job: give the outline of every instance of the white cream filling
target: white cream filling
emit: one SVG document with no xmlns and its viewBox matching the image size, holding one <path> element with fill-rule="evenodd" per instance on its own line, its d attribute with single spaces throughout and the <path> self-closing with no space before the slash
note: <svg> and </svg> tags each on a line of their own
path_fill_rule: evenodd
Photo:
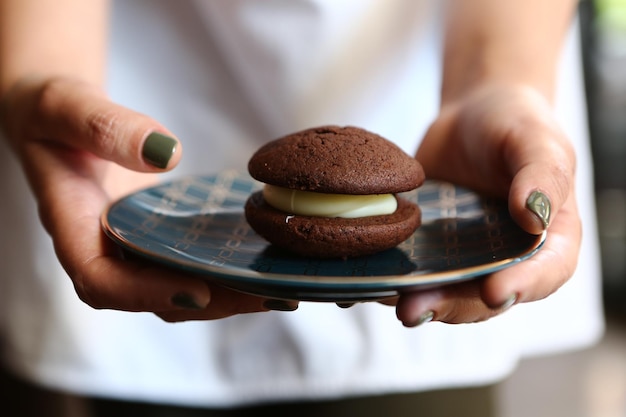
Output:
<svg viewBox="0 0 626 417">
<path fill-rule="evenodd" d="M 266 184 L 263 190 L 263 196 L 266 202 L 273 207 L 286 213 L 309 216 L 355 218 L 391 214 L 397 210 L 397 200 L 393 194 L 358 195 L 332 194 L 302 191 L 289 189 Z"/>
</svg>

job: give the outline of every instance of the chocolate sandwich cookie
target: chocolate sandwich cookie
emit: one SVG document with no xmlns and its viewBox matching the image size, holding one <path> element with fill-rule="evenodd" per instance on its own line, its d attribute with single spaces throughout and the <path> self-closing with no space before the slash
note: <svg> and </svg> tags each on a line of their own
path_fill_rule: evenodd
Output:
<svg viewBox="0 0 626 417">
<path fill-rule="evenodd" d="M 266 184 L 263 190 L 252 194 L 246 203 L 245 214 L 248 222 L 257 233 L 276 246 L 304 256 L 320 258 L 344 258 L 371 254 L 394 247 L 408 238 L 421 223 L 421 214 L 417 205 L 395 195 L 417 188 L 424 182 L 424 173 L 420 164 L 393 143 L 374 133 L 355 127 L 324 126 L 301 131 L 269 142 L 258 150 L 249 161 L 248 169 L 252 177 Z"/>
</svg>

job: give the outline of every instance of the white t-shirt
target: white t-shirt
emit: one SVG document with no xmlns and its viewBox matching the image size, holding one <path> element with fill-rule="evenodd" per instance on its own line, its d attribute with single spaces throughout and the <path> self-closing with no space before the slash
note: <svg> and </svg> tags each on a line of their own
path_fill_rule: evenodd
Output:
<svg viewBox="0 0 626 417">
<path fill-rule="evenodd" d="M 1 249 L 0 320 L 2 359 L 17 372 L 39 383 L 83 394 L 194 405 L 216 406 L 282 399 L 327 398 L 374 393 L 400 392 L 490 383 L 507 376 L 521 357 L 582 347 L 596 341 L 603 329 L 599 289 L 600 281 L 592 193 L 591 170 L 575 30 L 569 36 L 561 68 L 557 98 L 558 116 L 578 151 L 578 192 L 585 229 L 582 254 L 576 275 L 555 294 L 544 301 L 521 305 L 488 322 L 456 326 L 434 323 L 408 330 L 398 322 L 393 309 L 376 303 L 360 304 L 346 310 L 329 303 L 303 302 L 297 311 L 244 315 L 216 321 L 167 324 L 151 314 L 93 310 L 78 299 L 68 278 L 58 265 L 49 240 L 36 219 L 36 208 L 15 160 L 3 143 L 0 155 L 0 186 L 7 196 L 0 204 Z M 181 138 L 185 150 L 182 164 L 170 176 L 211 173 L 224 168 L 243 168 L 252 152 L 263 142 L 289 132 L 321 124 L 355 125 L 378 132 L 412 154 L 437 110 L 439 85 L 439 26 L 436 0 L 256 0 L 202 1 L 137 0 L 115 2 L 111 35 L 110 94 L 114 100 L 157 118 Z"/>
</svg>

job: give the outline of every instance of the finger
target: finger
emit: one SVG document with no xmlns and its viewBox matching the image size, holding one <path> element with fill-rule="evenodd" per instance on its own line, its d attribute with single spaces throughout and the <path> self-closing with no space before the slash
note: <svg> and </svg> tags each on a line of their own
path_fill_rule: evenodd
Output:
<svg viewBox="0 0 626 417">
<path fill-rule="evenodd" d="M 490 308 L 480 299 L 480 281 L 476 280 L 448 286 L 401 295 L 396 306 L 396 314 L 399 320 L 407 327 L 415 327 L 431 321 L 439 321 L 452 324 L 477 322 L 486 320 L 500 313 L 510 306 L 510 303 L 497 308 Z"/>
<path fill-rule="evenodd" d="M 516 266 L 498 272 L 486 278 L 483 283 L 481 290 L 481 296 L 485 303 L 491 306 L 501 305 L 505 300 L 515 296 L 518 302 L 527 302 L 542 299 L 553 293 L 567 281 L 573 274 L 576 268 L 582 234 L 582 228 L 578 214 L 574 194 L 570 196 L 554 219 L 547 234 L 546 240 L 543 246 L 535 255 Z"/>
<path fill-rule="evenodd" d="M 399 297 L 397 296 L 393 296 L 391 297 L 387 297 L 377 300 L 377 302 L 383 305 L 390 306 L 396 306 Z"/>
<path fill-rule="evenodd" d="M 201 279 L 189 277 L 185 274 L 167 269 L 158 265 L 137 261 L 127 261 L 112 255 L 95 257 L 85 264 L 79 269 L 69 268 L 76 291 L 80 299 L 92 307 L 98 309 L 112 309 L 126 311 L 144 312 L 167 311 L 197 311 L 212 308 L 213 295 L 211 291 Z M 69 265 L 67 261 L 63 265 Z"/>
<path fill-rule="evenodd" d="M 537 234 L 548 228 L 551 221 L 567 199 L 573 187 L 576 160 L 573 147 L 561 131 L 555 124 L 542 123 L 533 125 L 528 124 L 515 131 L 511 132 L 511 136 L 504 142 L 503 151 L 504 158 L 507 162 L 513 178 L 509 193 L 509 209 L 513 218 L 522 228 L 530 233 Z"/>
<path fill-rule="evenodd" d="M 94 308 L 109 308 L 128 311 L 160 311 L 175 310 L 192 306 L 203 309 L 212 300 L 209 288 L 200 280 L 158 267 L 120 259 L 120 249 L 103 234 L 100 219 L 102 210 L 109 201 L 109 197 L 85 172 L 88 168 L 73 170 L 78 165 L 89 165 L 90 158 L 77 157 L 67 148 L 50 147 L 39 143 L 32 143 L 26 148 L 30 156 L 23 160 L 30 165 L 27 171 L 32 178 L 31 182 L 37 196 L 42 223 L 52 238 L 57 257 L 72 280 L 79 297 Z M 106 163 L 109 171 L 120 167 Z M 146 174 L 131 173 L 137 178 Z M 98 161 L 97 166 L 102 166 L 102 161 Z"/>
<path fill-rule="evenodd" d="M 185 310 L 161 312 L 156 313 L 158 317 L 168 322 L 176 322 L 196 320 L 211 320 L 223 318 L 239 314 L 245 314 L 259 312 L 265 312 L 271 310 L 287 312 L 296 310 L 298 307 L 298 301 L 294 301 L 267 299 L 253 295 L 246 294 L 232 290 L 226 288 L 218 285 L 207 283 L 211 290 L 213 300 L 207 308 L 195 310 Z"/>
<path fill-rule="evenodd" d="M 530 258 L 513 266 L 477 280 L 461 284 L 401 295 L 396 306 L 397 317 L 407 326 L 412 327 L 433 320 L 451 323 L 458 323 L 482 321 L 501 313 L 515 303 L 528 302 L 542 299 L 557 291 L 572 275 L 576 267 L 582 232 L 574 196 L 570 196 L 555 218 L 542 248 Z"/>
<path fill-rule="evenodd" d="M 9 134 L 21 140 L 24 136 L 35 139 L 52 141 L 91 153 L 103 159 L 111 161 L 130 169 L 143 172 L 154 172 L 173 168 L 180 160 L 183 151 L 179 142 L 170 132 L 157 122 L 147 116 L 112 103 L 102 91 L 92 86 L 72 80 L 59 78 L 39 83 L 23 84 L 10 95 L 21 103 L 11 106 L 20 114 L 8 114 L 11 119 Z"/>
<path fill-rule="evenodd" d="M 74 197 L 71 211 L 58 207 L 59 212 L 51 205 L 51 212 L 42 216 L 52 235 L 57 256 L 71 278 L 77 293 L 82 300 L 94 308 L 152 312 L 186 309 L 194 310 L 206 308 L 213 299 L 211 292 L 202 280 L 154 264 L 121 258 L 119 247 L 104 235 L 99 222 L 100 212 L 96 205 L 90 204 L 103 196 L 84 187 L 79 186 L 82 200 Z M 69 198 L 77 196 L 66 193 Z M 82 213 L 78 217 L 72 213 Z"/>
<path fill-rule="evenodd" d="M 98 224 L 90 217 L 83 217 L 76 220 L 73 226 L 81 229 L 81 234 L 69 239 L 55 238 L 55 249 L 60 261 L 71 277 L 78 296 L 85 302 L 96 309 L 112 309 L 128 311 L 143 311 L 147 312 L 179 310 L 196 310 L 206 308 L 212 301 L 211 291 L 202 280 L 153 264 L 141 261 L 121 259 L 118 247 L 102 234 Z"/>
</svg>

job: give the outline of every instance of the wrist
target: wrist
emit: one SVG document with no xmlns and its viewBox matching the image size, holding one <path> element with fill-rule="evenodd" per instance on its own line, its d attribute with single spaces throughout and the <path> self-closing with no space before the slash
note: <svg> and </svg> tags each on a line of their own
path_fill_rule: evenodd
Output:
<svg viewBox="0 0 626 417">
<path fill-rule="evenodd" d="M 497 59 L 483 56 L 471 58 L 472 64 L 465 65 L 466 71 L 444 71 L 444 75 L 441 93 L 442 106 L 449 102 L 456 101 L 473 92 L 492 88 L 496 86 L 501 88 L 520 89 L 527 89 L 536 91 L 549 101 L 553 102 L 556 73 L 556 62 L 543 60 L 544 65 L 529 66 L 522 64 L 514 65 L 512 59 L 505 58 Z"/>
<path fill-rule="evenodd" d="M 447 8 L 443 63 L 442 102 L 454 100 L 487 83 L 495 82 L 500 84 L 523 85 L 533 88 L 552 101 L 554 94 L 556 72 L 566 34 L 570 26 L 576 3 L 571 0 L 529 0 L 523 1 L 477 0 L 469 2 L 454 2 Z"/>
<path fill-rule="evenodd" d="M 463 84 L 457 88 L 448 90 L 442 90 L 441 110 L 448 109 L 452 109 L 468 103 L 475 103 L 480 102 L 485 103 L 488 101 L 502 99 L 502 97 L 525 97 L 535 103 L 543 103 L 546 107 L 551 109 L 553 105 L 553 85 L 529 80 L 493 76 Z"/>
</svg>

